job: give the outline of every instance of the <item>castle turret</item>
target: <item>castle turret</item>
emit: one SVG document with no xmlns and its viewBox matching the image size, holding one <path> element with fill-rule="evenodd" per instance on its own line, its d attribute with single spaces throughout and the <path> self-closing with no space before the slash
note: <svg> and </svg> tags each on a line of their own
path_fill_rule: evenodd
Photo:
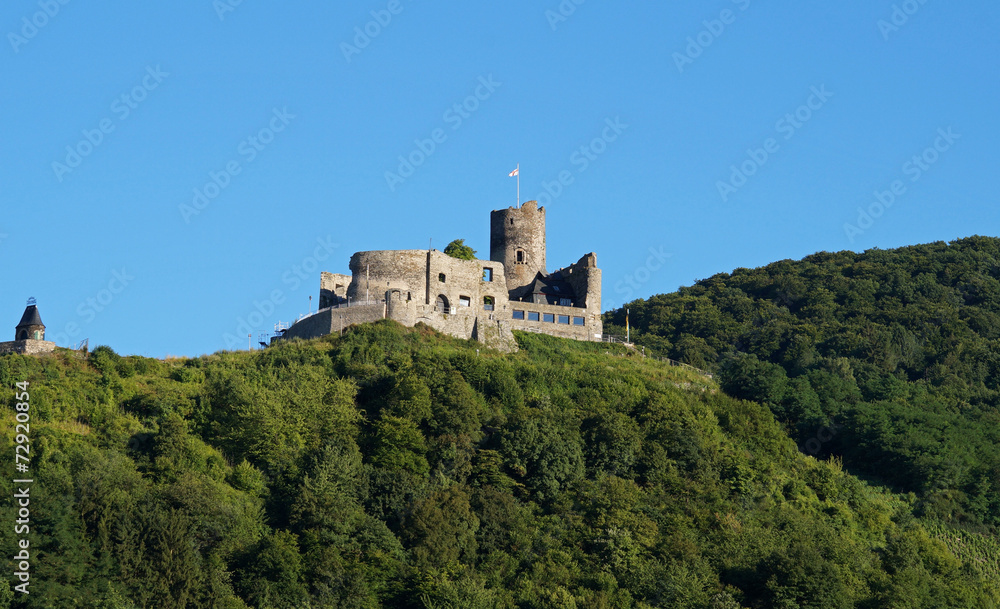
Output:
<svg viewBox="0 0 1000 609">
<path fill-rule="evenodd" d="M 34 298 L 30 298 L 20 322 L 16 327 L 15 340 L 35 340 L 44 341 L 45 327 L 40 317 Z"/>
<path fill-rule="evenodd" d="M 512 291 L 530 284 L 538 273 L 546 274 L 545 207 L 537 207 L 537 201 L 529 201 L 517 208 L 512 207 L 491 212 L 490 259 L 503 264 L 508 290 Z"/>
</svg>

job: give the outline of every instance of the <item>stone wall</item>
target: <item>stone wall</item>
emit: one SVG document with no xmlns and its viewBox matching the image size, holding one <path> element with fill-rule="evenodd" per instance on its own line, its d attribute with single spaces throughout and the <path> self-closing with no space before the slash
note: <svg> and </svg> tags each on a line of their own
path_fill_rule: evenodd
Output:
<svg viewBox="0 0 1000 609">
<path fill-rule="evenodd" d="M 302 319 L 295 323 L 283 334 L 282 338 L 287 339 L 299 338 L 304 339 L 311 339 L 334 333 L 339 334 L 343 329 L 352 325 L 376 321 L 385 318 L 385 304 L 380 302 L 375 304 L 326 308 Z"/>
<path fill-rule="evenodd" d="M 440 332 L 459 338 L 476 340 L 487 346 L 503 352 L 511 352 L 517 350 L 508 315 L 506 319 L 492 311 L 481 311 L 471 307 L 459 307 L 452 313 L 443 313 L 430 305 L 415 305 L 415 322 L 423 323 Z M 407 325 L 416 325 L 406 323 L 401 319 L 391 317 Z"/>
<path fill-rule="evenodd" d="M 308 339 L 339 333 L 345 328 L 355 324 L 371 322 L 385 318 L 392 319 L 408 327 L 423 323 L 438 331 L 458 338 L 478 340 L 488 346 L 503 351 L 516 351 L 516 343 L 511 332 L 509 319 L 500 319 L 492 312 L 484 312 L 471 307 L 459 307 L 442 313 L 433 305 L 426 305 L 413 299 L 407 299 L 407 293 L 396 288 L 382 295 L 384 300 L 376 304 L 344 306 L 324 309 L 300 320 L 294 324 L 277 340 Z"/>
<path fill-rule="evenodd" d="M 53 342 L 27 339 L 29 340 L 24 340 L 5 342 L 0 343 L 0 355 L 15 353 L 29 355 L 37 355 L 50 353 L 54 351 L 57 345 Z"/>
<path fill-rule="evenodd" d="M 398 290 L 400 298 L 420 304 L 434 306 L 439 296 L 443 296 L 449 309 L 461 307 L 465 297 L 468 301 L 468 308 L 484 310 L 484 298 L 488 296 L 494 300 L 494 307 L 502 307 L 507 298 L 506 282 L 502 265 L 490 261 L 457 259 L 436 250 L 361 251 L 353 256 L 350 263 L 353 279 L 347 293 L 352 301 L 362 301 L 366 298 L 382 298 L 385 292 Z M 486 281 L 484 272 L 488 268 L 492 280 Z"/>
<path fill-rule="evenodd" d="M 321 309 L 336 305 L 346 300 L 348 288 L 353 278 L 349 275 L 321 272 L 321 283 L 319 307 Z"/>
<path fill-rule="evenodd" d="M 576 263 L 566 268 L 561 270 L 561 274 L 573 290 L 577 298 L 577 306 L 581 306 L 599 313 L 601 308 L 602 272 L 596 265 L 596 254 L 591 253 L 584 256 Z"/>
<path fill-rule="evenodd" d="M 398 250 L 394 251 L 377 251 L 357 252 L 351 258 L 349 266 L 353 277 L 346 294 L 353 303 L 367 299 L 378 300 L 382 298 L 386 291 L 397 289 L 405 293 L 411 298 L 426 298 L 425 290 L 427 267 L 427 250 Z"/>
<path fill-rule="evenodd" d="M 577 340 L 590 341 L 600 340 L 603 330 L 603 324 L 599 310 L 525 302 L 513 301 L 509 304 L 510 309 L 506 318 L 510 320 L 511 329 L 543 333 Z M 513 315 L 514 311 L 524 311 L 524 319 L 514 319 Z M 574 325 L 574 318 L 583 318 L 583 325 Z M 560 323 L 560 316 L 568 317 L 569 324 Z M 530 320 L 531 313 L 538 313 L 538 321 Z M 545 314 L 552 315 L 553 321 L 545 321 Z"/>
</svg>

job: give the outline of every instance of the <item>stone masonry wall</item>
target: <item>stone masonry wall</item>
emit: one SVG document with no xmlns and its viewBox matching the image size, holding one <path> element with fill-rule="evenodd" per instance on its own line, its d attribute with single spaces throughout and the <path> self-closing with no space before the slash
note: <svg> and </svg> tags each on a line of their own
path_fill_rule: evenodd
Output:
<svg viewBox="0 0 1000 609">
<path fill-rule="evenodd" d="M 376 304 L 324 309 L 300 320 L 291 326 L 283 335 L 284 340 L 296 338 L 305 339 L 315 338 L 334 333 L 339 334 L 343 328 L 358 324 L 376 321 L 385 318 L 385 303 L 376 303 Z"/>
<path fill-rule="evenodd" d="M 491 211 L 490 250 L 490 259 L 502 263 L 505 269 L 508 291 L 512 291 L 531 282 L 539 272 L 546 274 L 546 232 L 545 224 L 546 212 L 544 207 L 539 208 L 536 201 L 527 201 L 518 208 L 511 207 L 504 210 Z M 524 261 L 517 262 L 517 250 L 523 251 Z"/>
<path fill-rule="evenodd" d="M 524 302 L 512 301 L 506 318 L 509 319 L 513 330 L 537 332 L 573 339 L 587 341 L 599 340 L 603 332 L 603 324 L 599 310 Z M 513 319 L 513 311 L 524 311 L 524 319 Z M 573 324 L 573 317 L 582 317 L 585 325 L 579 326 Z M 559 324 L 559 316 L 569 316 L 569 324 Z M 548 322 L 544 321 L 544 314 L 552 314 L 554 321 Z M 538 322 L 530 319 L 530 313 L 538 313 Z"/>
<path fill-rule="evenodd" d="M 53 352 L 57 345 L 53 342 L 28 339 L 28 340 L 13 341 L 0 343 L 0 355 L 10 354 L 15 353 L 29 355 L 39 355 Z"/>
<path fill-rule="evenodd" d="M 352 281 L 352 277 L 348 275 L 323 272 L 321 274 L 321 283 L 319 307 L 321 309 L 333 306 L 346 299 L 348 287 Z"/>
<path fill-rule="evenodd" d="M 601 308 L 601 301 L 602 275 L 601 271 L 596 265 L 596 254 L 591 253 L 584 256 L 576 263 L 560 271 L 562 276 L 572 288 L 577 297 L 577 305 L 599 312 Z"/>
<path fill-rule="evenodd" d="M 415 299 L 424 299 L 425 295 L 427 250 L 398 250 L 396 251 L 377 251 L 357 252 L 351 258 L 349 267 L 352 274 L 352 280 L 346 294 L 354 302 L 363 301 L 367 298 L 373 300 L 380 300 L 388 290 L 397 289 Z"/>
<path fill-rule="evenodd" d="M 491 261 L 477 260 L 468 261 L 454 258 L 436 250 L 360 251 L 352 257 L 350 267 L 354 276 L 347 294 L 354 301 L 365 299 L 366 289 L 370 299 L 382 298 L 386 291 L 399 290 L 401 298 L 420 304 L 433 306 L 439 296 L 444 296 L 450 309 L 462 306 L 462 297 L 468 297 L 470 308 L 484 309 L 484 298 L 488 296 L 494 299 L 495 307 L 501 308 L 508 298 L 502 265 Z M 484 269 L 491 269 L 492 281 L 484 281 Z"/>
</svg>

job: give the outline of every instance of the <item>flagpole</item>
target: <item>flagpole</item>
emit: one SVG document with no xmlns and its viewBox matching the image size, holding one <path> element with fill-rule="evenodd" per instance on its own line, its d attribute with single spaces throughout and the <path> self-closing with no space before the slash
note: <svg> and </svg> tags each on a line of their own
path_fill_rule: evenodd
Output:
<svg viewBox="0 0 1000 609">
<path fill-rule="evenodd" d="M 509 177 L 517 177 L 517 207 L 520 207 L 520 183 L 519 162 L 517 166 L 513 172 L 509 173 Z"/>
</svg>

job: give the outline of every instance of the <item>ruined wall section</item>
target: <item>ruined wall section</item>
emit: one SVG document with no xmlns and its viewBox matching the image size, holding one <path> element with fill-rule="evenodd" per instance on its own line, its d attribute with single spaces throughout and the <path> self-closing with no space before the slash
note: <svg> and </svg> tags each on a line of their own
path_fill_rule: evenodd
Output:
<svg viewBox="0 0 1000 609">
<path fill-rule="evenodd" d="M 529 201 L 517 208 L 511 207 L 504 210 L 491 211 L 490 252 L 490 259 L 502 263 L 505 270 L 508 292 L 513 291 L 530 283 L 538 273 L 546 274 L 546 211 L 544 207 L 538 207 L 536 201 Z"/>
<path fill-rule="evenodd" d="M 432 251 L 429 260 L 430 299 L 428 304 L 435 305 L 439 296 L 444 296 L 452 309 L 470 309 L 480 312 L 492 313 L 502 311 L 507 302 L 507 292 L 505 275 L 503 266 L 494 262 L 481 260 L 460 260 L 437 251 Z M 492 298 L 493 310 L 487 310 L 485 301 L 486 297 Z M 462 306 L 467 298 L 469 307 Z"/>
<path fill-rule="evenodd" d="M 370 300 L 383 299 L 386 292 L 399 291 L 399 298 L 434 307 L 440 295 L 450 309 L 461 307 L 466 298 L 470 308 L 485 310 L 485 297 L 493 298 L 494 310 L 502 310 L 507 300 L 506 282 L 502 265 L 490 261 L 457 259 L 436 250 L 361 251 L 352 257 L 350 264 L 353 276 L 348 292 L 352 302 L 364 301 L 367 288 Z"/>
<path fill-rule="evenodd" d="M 5 342 L 0 342 L 0 355 L 13 354 L 34 355 L 38 355 L 50 353 L 54 351 L 57 345 L 54 342 L 39 340 L 28 339 L 26 340 L 21 340 Z"/>
<path fill-rule="evenodd" d="M 352 280 L 351 275 L 338 274 L 326 272 L 321 272 L 321 282 L 319 308 L 321 309 L 336 305 L 346 301 L 347 294 L 347 290 Z"/>
<path fill-rule="evenodd" d="M 383 299 L 386 291 L 397 289 L 405 293 L 412 299 L 425 299 L 425 293 L 427 262 L 427 250 L 390 250 L 358 252 L 352 255 L 349 266 L 353 277 L 346 293 L 352 302 L 362 302 L 367 298 L 374 301 Z"/>
<path fill-rule="evenodd" d="M 601 303 L 602 274 L 596 263 L 596 253 L 589 253 L 581 258 L 578 262 L 566 268 L 561 270 L 562 277 L 572 288 L 576 297 L 576 305 L 582 307 L 593 310 L 600 314 Z"/>
</svg>

